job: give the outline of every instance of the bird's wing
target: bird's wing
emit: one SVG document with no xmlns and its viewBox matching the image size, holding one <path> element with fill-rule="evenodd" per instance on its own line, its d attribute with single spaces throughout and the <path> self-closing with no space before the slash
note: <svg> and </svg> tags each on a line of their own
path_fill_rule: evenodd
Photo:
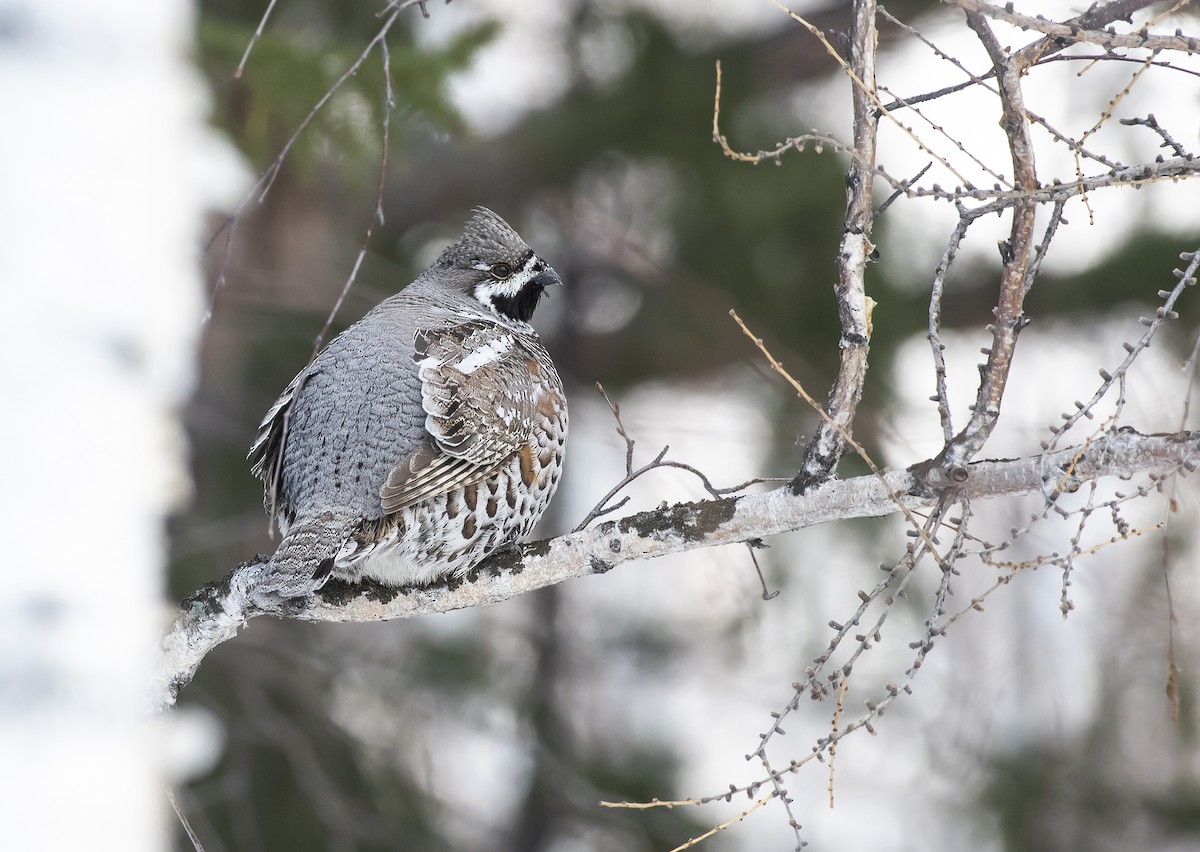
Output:
<svg viewBox="0 0 1200 852">
<path fill-rule="evenodd" d="M 256 438 L 247 455 L 253 474 L 264 482 L 264 507 L 270 517 L 278 511 L 285 515 L 289 509 L 280 502 L 280 484 L 286 439 L 287 425 L 292 406 L 300 390 L 313 371 L 311 366 L 301 371 L 290 383 L 268 411 L 260 424 Z"/>
<path fill-rule="evenodd" d="M 439 329 L 417 331 L 414 358 L 418 363 L 427 438 L 416 451 L 392 469 L 380 491 L 383 512 L 390 514 L 420 501 L 483 481 L 506 465 L 528 440 L 532 428 L 534 378 L 539 368 L 537 357 L 522 344 L 518 334 L 492 322 L 476 321 Z"/>
</svg>

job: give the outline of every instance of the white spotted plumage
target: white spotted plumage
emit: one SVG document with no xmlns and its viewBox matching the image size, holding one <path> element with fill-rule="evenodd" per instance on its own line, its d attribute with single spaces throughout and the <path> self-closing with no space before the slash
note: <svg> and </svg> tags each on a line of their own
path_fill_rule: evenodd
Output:
<svg viewBox="0 0 1200 852">
<path fill-rule="evenodd" d="M 471 352 L 464 358 L 452 367 L 465 375 L 470 375 L 480 368 L 494 363 L 505 354 L 513 349 L 513 338 L 511 334 L 506 334 L 494 338 L 483 346 Z"/>
</svg>

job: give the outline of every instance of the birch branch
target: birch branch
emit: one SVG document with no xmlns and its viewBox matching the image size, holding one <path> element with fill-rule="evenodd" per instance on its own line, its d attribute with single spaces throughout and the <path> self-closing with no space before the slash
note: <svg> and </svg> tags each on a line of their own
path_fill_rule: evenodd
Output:
<svg viewBox="0 0 1200 852">
<path fill-rule="evenodd" d="M 603 574 L 621 563 L 772 536 L 838 520 L 889 515 L 905 507 L 914 509 L 934 505 L 941 495 L 920 485 L 927 462 L 902 470 L 827 482 L 795 496 L 787 486 L 761 494 L 686 503 L 605 522 L 582 531 L 498 553 L 464 576 L 425 587 L 391 588 L 367 582 L 356 584 L 332 581 L 312 596 L 288 599 L 259 588 L 268 567 L 265 556 L 242 564 L 222 580 L 202 588 L 185 599 L 170 634 L 163 641 L 161 663 L 152 698 L 158 708 L 170 707 L 209 651 L 233 637 L 248 619 L 264 614 L 311 621 L 364 622 L 404 618 L 500 602 L 535 590 L 592 574 Z M 1040 492 L 1049 499 L 1100 477 L 1175 473 L 1200 461 L 1200 431 L 1151 436 L 1123 429 L 1084 445 L 1016 460 L 981 461 L 966 466 L 967 477 L 956 489 L 955 496 L 978 500 Z"/>
<path fill-rule="evenodd" d="M 871 0 L 861 0 L 855 4 L 851 36 L 849 70 L 854 118 L 854 153 L 846 176 L 847 200 L 842 239 L 838 255 L 838 279 L 835 289 L 841 326 L 839 371 L 830 390 L 827 408 L 829 419 L 822 422 L 816 435 L 805 448 L 803 461 L 791 485 L 792 493 L 801 494 L 831 476 L 845 447 L 845 436 L 850 435 L 866 377 L 871 329 L 871 309 L 875 303 L 865 295 L 865 268 L 876 250 L 870 240 L 873 223 L 873 188 L 878 120 L 875 71 L 875 56 L 877 37 L 875 3 Z"/>
</svg>

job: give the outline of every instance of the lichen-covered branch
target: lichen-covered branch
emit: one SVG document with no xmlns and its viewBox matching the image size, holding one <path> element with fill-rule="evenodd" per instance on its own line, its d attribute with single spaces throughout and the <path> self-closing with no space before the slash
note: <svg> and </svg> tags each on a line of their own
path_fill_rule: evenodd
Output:
<svg viewBox="0 0 1200 852">
<path fill-rule="evenodd" d="M 825 480 L 832 474 L 845 447 L 844 435 L 850 435 L 865 381 L 871 329 L 870 304 L 865 292 L 865 269 L 875 250 L 870 238 L 873 222 L 873 197 L 878 117 L 875 94 L 876 4 L 871 0 L 855 3 L 851 35 L 849 68 L 852 84 L 854 151 L 846 177 L 847 200 L 841 244 L 839 248 L 836 293 L 841 326 L 839 371 L 831 388 L 827 410 L 830 419 L 821 422 L 817 433 L 806 447 L 802 464 L 791 484 L 793 494 L 800 494 Z"/>
<path fill-rule="evenodd" d="M 796 496 L 786 487 L 759 494 L 681 504 L 606 522 L 582 531 L 498 553 L 464 577 L 425 587 L 396 589 L 370 583 L 350 584 L 333 581 L 311 596 L 289 599 L 265 590 L 266 559 L 261 558 L 239 565 L 229 576 L 194 593 L 183 602 L 175 624 L 164 641 L 160 672 L 153 699 L 158 706 L 172 706 L 179 690 L 189 682 L 207 653 L 233 636 L 253 616 L 268 615 L 314 621 L 359 622 L 396 619 L 494 603 L 578 577 L 604 573 L 624 562 L 763 538 L 837 520 L 888 515 L 904 507 L 918 508 L 935 504 L 941 495 L 922 486 L 924 464 L 905 470 L 827 482 Z M 1171 473 L 1200 461 L 1200 432 L 1148 436 L 1127 429 L 1103 436 L 1089 444 L 1022 459 L 973 463 L 954 494 L 973 500 L 1040 492 L 1051 498 L 1095 478 L 1152 472 Z"/>
</svg>

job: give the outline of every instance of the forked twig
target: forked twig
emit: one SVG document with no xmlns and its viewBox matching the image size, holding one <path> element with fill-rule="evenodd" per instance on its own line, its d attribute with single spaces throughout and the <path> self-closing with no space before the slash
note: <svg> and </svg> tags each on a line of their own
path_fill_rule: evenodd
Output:
<svg viewBox="0 0 1200 852">
<path fill-rule="evenodd" d="M 804 27 L 821 42 L 827 53 L 839 64 L 843 71 L 852 81 L 856 89 L 872 102 L 877 109 L 916 144 L 919 148 L 949 171 L 961 184 L 969 186 L 970 182 L 954 168 L 948 159 L 938 154 L 928 146 L 909 128 L 894 115 L 880 100 L 873 89 L 864 83 L 819 28 L 777 0 L 770 1 Z M 870 50 L 876 49 L 872 44 Z"/>
<path fill-rule="evenodd" d="M 1134 345 L 1126 341 L 1121 344 L 1127 356 L 1111 373 L 1104 369 L 1099 370 L 1102 383 L 1087 402 L 1075 401 L 1075 412 L 1062 414 L 1063 425 L 1048 427 L 1053 436 L 1049 441 L 1042 441 L 1042 450 L 1048 451 L 1056 447 L 1061 437 L 1082 419 L 1093 417 L 1092 410 L 1109 392 L 1114 386 L 1123 383 L 1125 376 L 1141 353 L 1148 348 L 1160 329 L 1168 320 L 1177 319 L 1179 315 L 1175 307 L 1184 290 L 1197 284 L 1197 275 L 1200 271 L 1200 247 L 1194 251 L 1181 253 L 1180 259 L 1187 262 L 1186 268 L 1171 270 L 1176 282 L 1171 290 L 1160 290 L 1157 295 L 1165 301 L 1156 310 L 1153 317 L 1141 317 L 1140 322 L 1147 329 Z"/>
<path fill-rule="evenodd" d="M 735 161 L 756 165 L 769 160 L 780 164 L 782 155 L 789 150 L 803 152 L 810 143 L 818 153 L 823 153 L 823 148 L 828 147 L 853 158 L 857 155 L 853 148 L 832 135 L 813 133 L 790 137 L 771 150 L 762 150 L 752 154 L 733 149 L 729 144 L 727 138 L 720 130 L 720 116 L 722 85 L 722 71 L 721 60 L 715 62 L 716 73 L 712 133 L 712 138 L 721 148 L 725 156 Z M 881 176 L 892 185 L 903 184 L 881 170 L 878 170 Z"/>
<path fill-rule="evenodd" d="M 1083 27 L 1074 21 L 1056 22 L 1041 16 L 1036 17 L 1010 11 L 1011 4 L 1001 7 L 978 0 L 945 0 L 950 3 L 970 13 L 983 15 L 1023 29 L 1038 32 L 1046 36 L 1039 44 L 1064 40 L 1068 43 L 1079 42 L 1094 44 L 1110 50 L 1119 48 L 1156 50 L 1173 50 L 1188 53 L 1200 53 L 1200 38 L 1185 36 L 1181 33 L 1174 35 L 1154 35 L 1143 30 L 1125 34 Z M 1152 0 L 1142 0 L 1131 5 L 1139 8 L 1151 5 Z M 1027 64 L 1037 57 L 1036 53 L 1032 58 L 1023 58 L 1023 64 Z M 1110 3 L 1114 7 L 1120 4 Z"/>
<path fill-rule="evenodd" d="M 608 502 L 635 480 L 653 470 L 663 468 L 675 468 L 690 473 L 696 477 L 711 497 L 720 498 L 742 491 L 752 485 L 768 482 L 786 481 L 782 479 L 764 478 L 755 478 L 732 487 L 717 488 L 704 473 L 691 465 L 664 458 L 671 447 L 665 445 L 650 462 L 634 470 L 633 460 L 635 441 L 626 430 L 620 416 L 620 405 L 612 401 L 601 383 L 596 382 L 596 389 L 608 406 L 614 419 L 617 433 L 625 441 L 625 476 L 609 490 L 577 526 L 571 532 L 579 532 L 588 526 L 591 522 L 624 506 L 631 499 L 627 496 L 610 506 Z"/>
<path fill-rule="evenodd" d="M 752 806 L 744 810 L 734 817 L 714 827 L 705 833 L 692 838 L 681 845 L 675 847 L 669 852 L 681 852 L 698 844 L 705 840 L 743 820 L 750 814 L 768 803 L 776 794 L 772 792 L 756 801 Z M 685 806 L 700 806 L 708 802 L 696 799 L 672 801 L 663 801 L 655 799 L 649 802 L 620 802 L 602 801 L 598 804 L 603 807 L 615 809 L 645 810 L 653 808 L 664 807 L 668 809 Z"/>
<path fill-rule="evenodd" d="M 1160 147 L 1169 149 L 1178 157 L 1188 157 L 1189 153 L 1183 146 L 1174 139 L 1170 133 L 1157 122 L 1155 116 L 1151 113 L 1145 118 L 1138 118 L 1120 119 L 1119 123 L 1126 126 L 1144 126 L 1156 132 L 1162 140 Z"/>
</svg>

